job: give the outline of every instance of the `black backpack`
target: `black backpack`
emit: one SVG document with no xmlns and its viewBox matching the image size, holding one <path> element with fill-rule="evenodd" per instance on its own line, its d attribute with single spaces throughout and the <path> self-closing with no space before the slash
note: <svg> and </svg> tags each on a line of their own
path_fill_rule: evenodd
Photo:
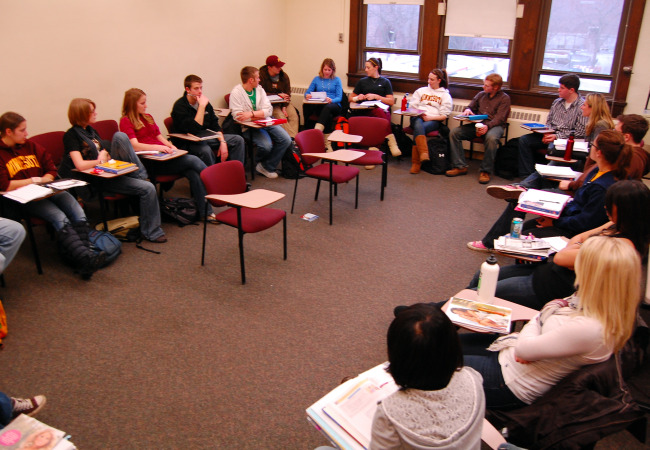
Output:
<svg viewBox="0 0 650 450">
<path fill-rule="evenodd" d="M 198 209 L 196 203 L 193 199 L 185 198 L 177 198 L 172 197 L 168 198 L 164 198 L 160 203 L 161 218 L 176 222 L 181 227 L 186 225 L 193 224 L 198 220 Z"/>
<path fill-rule="evenodd" d="M 511 180 L 518 176 L 519 157 L 518 138 L 514 138 L 507 141 L 507 143 L 499 148 L 496 154 L 494 166 L 495 174 L 500 177 Z"/>
<path fill-rule="evenodd" d="M 445 173 L 450 168 L 449 157 L 449 144 L 447 139 L 441 134 L 438 136 L 428 139 L 428 145 L 430 160 L 422 162 L 421 169 L 422 170 L 435 175 L 440 175 Z"/>
<path fill-rule="evenodd" d="M 291 144 L 285 152 L 282 161 L 280 175 L 285 178 L 290 179 L 295 179 L 304 177 L 304 171 L 310 167 L 305 165 L 302 159 L 301 154 L 294 140 Z"/>
</svg>

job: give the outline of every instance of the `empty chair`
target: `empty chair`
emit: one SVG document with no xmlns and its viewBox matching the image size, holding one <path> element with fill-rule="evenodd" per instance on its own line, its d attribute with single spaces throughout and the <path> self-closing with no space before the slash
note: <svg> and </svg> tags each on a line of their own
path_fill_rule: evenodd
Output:
<svg viewBox="0 0 650 450">
<path fill-rule="evenodd" d="M 363 157 L 357 159 L 350 163 L 354 165 L 381 165 L 382 167 L 380 198 L 383 202 L 384 196 L 384 190 L 387 183 L 387 161 L 383 152 L 378 150 L 369 150 L 370 147 L 380 148 L 386 139 L 392 132 L 390 122 L 384 118 L 359 116 L 349 118 L 349 133 L 355 135 L 359 135 L 363 138 L 361 142 L 350 149 L 366 153 Z"/>
<path fill-rule="evenodd" d="M 340 183 L 344 183 L 356 178 L 355 197 L 355 210 L 358 206 L 359 169 L 354 167 L 335 165 L 330 161 L 329 164 L 319 164 L 312 167 L 312 165 L 320 159 L 313 156 L 304 156 L 305 153 L 321 153 L 328 155 L 325 150 L 323 134 L 321 130 L 315 129 L 310 129 L 298 133 L 295 138 L 296 143 L 302 156 L 303 162 L 306 166 L 303 173 L 307 177 L 318 179 L 314 199 L 318 200 L 319 189 L 321 181 L 329 181 L 329 206 L 330 226 L 332 223 L 332 208 L 333 186 Z M 297 177 L 295 183 L 291 212 L 293 214 L 298 183 L 301 177 Z"/>
<path fill-rule="evenodd" d="M 242 284 L 246 283 L 243 241 L 244 234 L 260 232 L 272 227 L 281 221 L 283 222 L 283 239 L 284 259 L 287 260 L 286 217 L 286 211 L 278 209 L 262 207 L 283 197 L 284 195 L 262 190 L 246 192 L 247 188 L 244 165 L 239 161 L 235 160 L 223 162 L 209 167 L 201 171 L 201 178 L 206 188 L 207 194 L 206 198 L 214 207 L 233 206 L 215 215 L 215 220 L 238 229 L 240 263 Z M 248 196 L 239 196 L 239 198 L 254 197 L 261 192 L 280 195 L 273 200 L 265 203 L 260 207 L 245 207 L 237 204 L 215 199 L 214 195 L 252 194 Z M 207 228 L 208 219 L 204 217 L 204 224 L 201 265 L 204 265 Z"/>
</svg>

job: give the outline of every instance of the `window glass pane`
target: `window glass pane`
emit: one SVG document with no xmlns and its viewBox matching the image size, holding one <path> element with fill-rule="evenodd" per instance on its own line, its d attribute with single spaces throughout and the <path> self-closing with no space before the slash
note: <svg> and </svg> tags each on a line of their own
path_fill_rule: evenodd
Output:
<svg viewBox="0 0 650 450">
<path fill-rule="evenodd" d="M 457 36 L 450 36 L 448 47 L 451 50 L 462 50 L 492 53 L 497 53 L 508 54 L 508 49 L 509 39 L 504 39 L 484 38 Z"/>
<path fill-rule="evenodd" d="M 606 93 L 610 92 L 611 86 L 611 81 L 607 80 L 598 80 L 581 78 L 579 91 L 585 91 Z M 547 87 L 559 87 L 559 80 L 560 76 L 548 75 L 540 75 L 539 80 L 539 85 Z"/>
<path fill-rule="evenodd" d="M 406 50 L 418 50 L 418 45 L 419 24 L 420 12 L 420 6 L 414 5 L 374 4 L 369 4 L 367 7 L 367 20 L 366 47 L 383 48 L 390 48 Z"/>
<path fill-rule="evenodd" d="M 552 2 L 549 25 L 544 54 L 543 69 L 562 70 L 580 73 L 593 73 L 611 75 L 612 66 L 624 0 L 557 0 Z"/>
<path fill-rule="evenodd" d="M 489 73 L 497 73 L 502 76 L 503 80 L 507 81 L 508 77 L 510 60 L 506 58 L 490 57 L 481 57 L 452 54 L 448 54 L 446 68 L 450 77 L 455 77 L 475 79 L 484 79 Z"/>
<path fill-rule="evenodd" d="M 382 72 L 385 71 L 411 73 L 419 73 L 420 55 L 410 55 L 386 53 L 374 52 L 366 52 L 366 56 L 364 62 L 368 60 L 370 57 L 381 58 L 382 62 Z"/>
</svg>

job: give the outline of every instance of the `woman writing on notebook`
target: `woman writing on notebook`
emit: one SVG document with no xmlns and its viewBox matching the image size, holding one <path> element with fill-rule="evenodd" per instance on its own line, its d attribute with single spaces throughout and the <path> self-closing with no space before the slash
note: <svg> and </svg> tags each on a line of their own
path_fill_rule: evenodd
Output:
<svg viewBox="0 0 650 450">
<path fill-rule="evenodd" d="M 341 103 L 343 96 L 342 84 L 340 78 L 335 75 L 336 71 L 336 67 L 334 62 L 330 57 L 323 60 L 318 76 L 314 77 L 305 94 L 305 99 L 310 100 L 313 92 L 325 93 L 325 104 L 320 105 L 307 103 L 303 104 L 304 116 L 307 120 L 312 114 L 318 114 L 318 119 L 315 128 L 325 132 L 331 130 L 333 118 L 339 115 L 341 111 Z"/>
<path fill-rule="evenodd" d="M 68 117 L 72 127 L 66 131 L 63 140 L 65 152 L 59 171 L 62 177 L 69 177 L 73 175 L 72 169 L 83 170 L 92 169 L 97 165 L 113 159 L 129 162 L 137 165 L 138 170 L 127 174 L 111 178 L 96 177 L 91 180 L 95 183 L 101 183 L 102 190 L 121 194 L 138 196 L 140 203 L 140 214 L 139 219 L 141 232 L 144 238 L 151 242 L 163 243 L 167 240 L 161 226 L 161 221 L 158 201 L 155 188 L 147 179 L 148 175 L 146 170 L 135 153 L 127 136 L 123 133 L 118 132 L 114 134 L 111 142 L 102 140 L 98 133 L 91 125 L 96 122 L 97 115 L 96 106 L 92 100 L 81 98 L 74 98 L 69 105 Z"/>
<path fill-rule="evenodd" d="M 522 233 L 526 235 L 531 234 L 537 237 L 560 236 L 572 237 L 585 231 L 598 227 L 607 222 L 607 218 L 604 207 L 605 194 L 608 188 L 618 180 L 627 179 L 627 171 L 632 155 L 632 149 L 626 143 L 622 134 L 613 130 L 606 130 L 600 133 L 590 150 L 590 157 L 596 162 L 596 166 L 590 171 L 581 187 L 575 192 L 573 200 L 566 205 L 557 219 L 542 217 L 529 220 L 523 224 Z M 524 213 L 515 211 L 516 199 L 523 190 L 519 190 L 509 203 L 507 207 L 482 240 L 469 242 L 466 246 L 473 250 L 485 252 L 494 247 L 494 239 L 504 235 L 509 232 L 512 221 L 515 217 L 525 217 Z"/>
<path fill-rule="evenodd" d="M 147 96 L 141 89 L 133 88 L 125 92 L 123 103 L 122 116 L 119 129 L 127 135 L 135 151 L 156 151 L 166 153 L 172 153 L 178 149 L 167 139 L 161 133 L 152 116 L 146 113 L 147 105 Z M 147 167 L 152 174 L 159 175 L 182 174 L 188 179 L 193 197 L 198 207 L 201 220 L 205 212 L 205 199 L 206 191 L 199 174 L 207 167 L 197 156 L 186 154 L 166 161 L 159 161 L 145 160 L 150 163 Z M 210 205 L 208 203 L 208 219 L 214 219 L 214 214 Z"/>
<path fill-rule="evenodd" d="M 647 255 L 650 238 L 650 189 L 638 180 L 623 180 L 612 185 L 606 192 L 605 207 L 609 222 L 602 226 L 579 234 L 572 238 L 564 249 L 548 258 L 548 261 L 534 264 L 516 264 L 505 266 L 500 269 L 495 296 L 530 308 L 539 310 L 549 301 L 571 295 L 575 290 L 575 277 L 574 266 L 579 251 L 584 242 L 591 237 L 599 235 L 622 239 L 637 250 L 642 257 Z M 478 271 L 467 288 L 476 289 L 479 277 Z"/>
<path fill-rule="evenodd" d="M 596 236 L 589 239 L 582 245 L 575 264 L 577 293 L 573 296 L 549 302 L 521 331 L 498 339 L 486 349 L 495 336 L 472 333 L 461 335 L 465 365 L 475 369 L 482 375 L 487 409 L 511 409 L 531 404 L 565 377 L 583 366 L 608 360 L 612 354 L 621 349 L 632 335 L 640 296 L 641 264 L 639 255 L 630 244 L 623 239 Z"/>
<path fill-rule="evenodd" d="M 482 420 L 485 412 L 485 399 L 479 374 L 473 369 L 463 365 L 463 356 L 455 326 L 438 307 L 426 304 L 415 304 L 398 313 L 390 326 L 387 335 L 387 345 L 389 364 L 388 370 L 400 389 L 379 403 L 373 420 L 370 449 L 405 448 L 430 448 L 479 449 L 481 445 Z"/>
<path fill-rule="evenodd" d="M 412 116 L 410 120 L 410 124 L 413 129 L 413 134 L 416 146 L 413 148 L 412 157 L 412 167 L 409 173 L 416 174 L 420 172 L 421 161 L 425 161 L 429 160 L 428 146 L 426 136 L 428 133 L 438 130 L 442 123 L 452 111 L 453 104 L 451 96 L 447 90 L 448 84 L 448 79 L 446 69 L 433 69 L 428 76 L 428 86 L 417 89 L 413 95 L 410 105 L 411 108 L 422 110 L 424 112 L 418 116 Z"/>
</svg>

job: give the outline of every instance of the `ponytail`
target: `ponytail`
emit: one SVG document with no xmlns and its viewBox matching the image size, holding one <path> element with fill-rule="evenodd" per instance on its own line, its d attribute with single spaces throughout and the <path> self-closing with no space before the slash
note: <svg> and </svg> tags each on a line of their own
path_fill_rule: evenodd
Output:
<svg viewBox="0 0 650 450">
<path fill-rule="evenodd" d="M 372 57 L 367 60 L 372 64 L 372 65 L 378 68 L 378 74 L 381 75 L 382 66 L 382 62 L 381 58 Z"/>
</svg>

